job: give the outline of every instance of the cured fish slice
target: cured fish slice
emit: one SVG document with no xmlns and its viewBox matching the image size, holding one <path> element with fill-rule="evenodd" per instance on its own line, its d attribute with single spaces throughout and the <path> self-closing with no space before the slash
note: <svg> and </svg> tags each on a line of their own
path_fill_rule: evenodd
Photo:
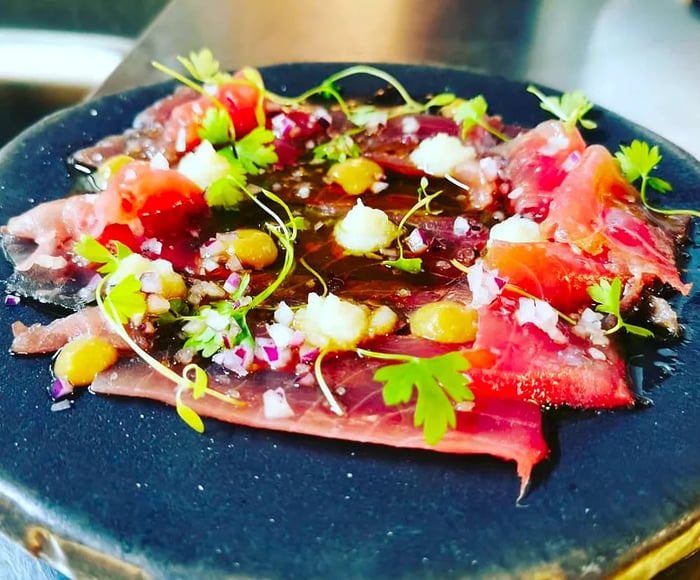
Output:
<svg viewBox="0 0 700 580">
<path fill-rule="evenodd" d="M 501 297 L 491 305 L 480 309 L 477 335 L 473 347 L 474 352 L 487 351 L 493 355 L 492 362 L 468 371 L 475 389 L 489 389 L 490 395 L 532 401 L 540 405 L 565 405 L 584 408 L 609 408 L 634 405 L 634 397 L 627 383 L 625 362 L 612 345 L 593 344 L 588 340 L 574 335 L 570 325 L 560 322 L 557 328 L 563 333 L 565 341 L 557 343 L 541 329 L 531 323 L 519 324 L 516 319 L 517 299 Z"/>
<path fill-rule="evenodd" d="M 540 226 L 545 236 L 559 242 L 569 243 L 593 256 L 607 255 L 612 270 L 622 277 L 632 278 L 632 286 L 638 290 L 643 286 L 656 279 L 671 286 L 686 295 L 691 286 L 682 282 L 677 269 L 674 240 L 672 235 L 648 222 L 639 203 L 639 194 L 622 176 L 612 155 L 604 147 L 593 145 L 586 149 L 579 164 L 570 172 L 556 191 L 547 216 Z"/>
<path fill-rule="evenodd" d="M 47 325 L 35 324 L 28 327 L 20 321 L 13 323 L 12 330 L 14 337 L 10 348 L 11 352 L 18 354 L 38 354 L 55 352 L 70 341 L 80 336 L 90 336 L 104 338 L 117 348 L 125 350 L 130 348 L 112 329 L 97 307 L 88 307 L 66 317 L 57 319 Z"/>
<path fill-rule="evenodd" d="M 556 188 L 561 184 L 567 175 L 577 164 L 586 146 L 577 128 L 568 129 L 560 121 L 548 120 L 493 150 L 506 158 L 503 175 L 513 186 L 508 197 L 511 208 L 515 213 L 541 219 L 546 216 Z"/>
<path fill-rule="evenodd" d="M 497 270 L 498 275 L 519 288 L 548 302 L 555 308 L 565 313 L 576 313 L 592 302 L 586 288 L 599 282 L 601 278 L 609 278 L 619 274 L 612 271 L 604 261 L 575 250 L 570 244 L 553 242 L 513 243 L 501 241 L 492 241 L 484 258 L 484 264 L 487 268 Z"/>
<path fill-rule="evenodd" d="M 241 379 L 209 368 L 210 386 L 221 392 L 235 392 L 246 406 L 235 406 L 207 395 L 195 401 L 186 395 L 186 403 L 201 415 L 236 424 L 316 436 L 407 448 L 429 449 L 453 454 L 487 454 L 516 462 L 521 482 L 521 495 L 529 481 L 534 465 L 546 457 L 548 450 L 542 434 L 540 409 L 531 403 L 479 396 L 470 410 L 458 411 L 456 429 L 450 429 L 437 445 L 432 447 L 425 442 L 422 430 L 413 425 L 414 405 L 404 405 L 399 408 L 387 408 L 383 403 L 381 385 L 372 380 L 373 373 L 380 365 L 376 361 L 360 360 L 354 355 L 324 362 L 324 376 L 343 391 L 337 396 L 347 413 L 341 418 L 330 411 L 322 394 L 315 386 L 295 386 L 295 375 L 262 370 Z M 175 389 L 173 384 L 139 361 L 123 361 L 97 377 L 90 389 L 96 393 L 130 396 L 159 400 L 170 405 L 175 405 Z M 263 401 L 272 396 L 274 403 Z"/>
</svg>

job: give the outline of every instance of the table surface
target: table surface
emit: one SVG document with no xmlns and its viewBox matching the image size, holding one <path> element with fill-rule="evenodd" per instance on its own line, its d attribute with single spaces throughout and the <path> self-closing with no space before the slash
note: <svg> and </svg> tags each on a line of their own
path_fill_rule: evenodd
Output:
<svg viewBox="0 0 700 580">
<path fill-rule="evenodd" d="M 310 0 L 254 2 L 241 0 L 174 0 L 146 31 L 133 50 L 96 93 L 96 97 L 164 79 L 150 64 L 153 59 L 174 66 L 176 56 L 208 45 L 227 69 L 287 62 L 318 61 L 437 63 L 459 66 L 516 79 L 524 79 L 563 90 L 582 89 L 592 101 L 652 130 L 700 158 L 700 73 L 700 8 L 689 0 L 530 0 L 430 0 Z"/>
</svg>

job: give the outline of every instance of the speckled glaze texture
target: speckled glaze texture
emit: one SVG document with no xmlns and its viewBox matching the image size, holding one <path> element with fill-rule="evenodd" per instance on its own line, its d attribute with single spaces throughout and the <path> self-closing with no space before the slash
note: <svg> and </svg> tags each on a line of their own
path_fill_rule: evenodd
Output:
<svg viewBox="0 0 700 580">
<path fill-rule="evenodd" d="M 51 413 L 45 387 L 50 380 L 49 359 L 5 356 L 0 359 L 0 525 L 18 540 L 26 523 L 41 524 L 61 536 L 137 566 L 157 578 L 223 577 L 310 578 L 335 577 L 414 578 L 477 577 L 500 573 L 514 575 L 546 567 L 573 577 L 605 577 L 648 550 L 659 532 L 669 530 L 669 538 L 700 517 L 700 390 L 696 376 L 700 350 L 700 296 L 695 289 L 688 298 L 675 301 L 688 338 L 655 358 L 649 368 L 671 371 L 662 381 L 660 372 L 647 372 L 643 386 L 653 405 L 633 411 L 556 415 L 547 419 L 552 456 L 536 469 L 531 490 L 521 504 L 516 504 L 519 483 L 514 465 L 483 457 L 462 457 L 339 442 L 243 428 L 209 421 L 204 436 L 191 431 L 171 409 L 156 403 L 82 395 L 69 412 Z M 26 132 L 0 152 L 0 222 L 38 202 L 64 196 L 71 186 L 63 161 L 71 151 L 127 127 L 135 113 L 173 87 L 162 84 L 83 105 L 47 119 Z M 386 65 L 416 97 L 449 89 L 465 96 L 484 93 L 492 111 L 501 113 L 507 122 L 531 126 L 546 117 L 523 84 L 453 69 Z M 700 206 L 700 166 L 694 158 L 654 135 L 614 115 L 598 111 L 599 129 L 585 136 L 613 149 L 638 137 L 659 144 L 664 157 L 659 174 L 675 185 L 664 203 L 678 207 Z M 332 64 L 270 66 L 263 74 L 270 89 L 297 94 L 339 68 Z M 25 303 L 15 308 L 0 308 L 0 348 L 7 353 L 12 320 L 47 321 L 51 314 L 41 307 Z M 347 94 L 368 95 L 380 87 L 365 78 L 344 83 Z M 697 249 L 691 245 L 685 279 L 700 285 Z M 7 278 L 11 267 L 2 261 L 0 278 Z"/>
</svg>

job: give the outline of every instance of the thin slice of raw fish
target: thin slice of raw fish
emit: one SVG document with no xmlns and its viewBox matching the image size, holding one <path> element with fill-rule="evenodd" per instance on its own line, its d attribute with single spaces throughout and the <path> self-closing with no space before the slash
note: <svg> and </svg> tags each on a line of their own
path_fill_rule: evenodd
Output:
<svg viewBox="0 0 700 580">
<path fill-rule="evenodd" d="M 489 351 L 494 355 L 493 364 L 471 369 L 469 373 L 476 388 L 489 388 L 491 395 L 532 401 L 540 405 L 564 405 L 583 408 L 609 408 L 634 405 L 634 396 L 628 385 L 625 363 L 612 344 L 605 346 L 592 344 L 589 340 L 574 335 L 569 324 L 560 321 L 557 327 L 564 335 L 566 342 L 562 344 L 555 342 L 543 330 L 531 323 L 519 324 L 515 318 L 518 296 L 512 298 L 501 297 L 490 306 L 479 309 L 479 320 L 477 336 L 473 347 L 474 351 Z"/>
<path fill-rule="evenodd" d="M 682 282 L 676 264 L 674 236 L 648 222 L 640 205 L 638 192 L 624 179 L 613 156 L 603 147 L 594 145 L 587 148 L 578 164 L 567 176 L 555 192 L 547 217 L 542 223 L 542 229 L 545 235 L 556 241 L 569 243 L 594 256 L 606 254 L 612 270 L 631 280 L 638 289 L 656 279 L 686 294 L 690 291 L 690 285 Z"/>
<path fill-rule="evenodd" d="M 319 389 L 314 386 L 297 386 L 295 375 L 262 370 L 241 379 L 210 367 L 210 386 L 222 392 L 235 393 L 247 405 L 238 407 L 207 396 L 195 401 L 186 395 L 186 402 L 201 415 L 252 427 L 278 430 L 316 436 L 409 448 L 429 449 L 454 454 L 487 454 L 516 462 L 523 492 L 530 478 L 533 466 L 547 455 L 547 447 L 542 434 L 540 409 L 528 402 L 505 400 L 478 394 L 473 408 L 457 412 L 457 427 L 450 430 L 436 446 L 432 447 L 425 442 L 422 431 L 413 424 L 414 404 L 388 409 L 383 402 L 381 385 L 371 379 L 380 364 L 346 355 L 323 362 L 324 376 L 335 388 L 336 396 L 347 413 L 342 417 L 332 413 Z M 125 360 L 97 377 L 91 388 L 94 392 L 155 399 L 171 405 L 175 404 L 175 389 L 173 384 L 139 361 Z M 277 391 L 275 396 L 283 395 L 290 410 L 289 416 L 274 418 L 267 417 L 262 395 L 267 391 Z"/>
<path fill-rule="evenodd" d="M 19 321 L 13 323 L 12 330 L 14 338 L 10 350 L 18 354 L 35 354 L 55 352 L 71 340 L 80 336 L 90 336 L 104 338 L 119 349 L 129 349 L 128 345 L 113 331 L 97 307 L 88 307 L 66 317 L 57 319 L 47 325 L 35 324 L 28 326 Z"/>
</svg>

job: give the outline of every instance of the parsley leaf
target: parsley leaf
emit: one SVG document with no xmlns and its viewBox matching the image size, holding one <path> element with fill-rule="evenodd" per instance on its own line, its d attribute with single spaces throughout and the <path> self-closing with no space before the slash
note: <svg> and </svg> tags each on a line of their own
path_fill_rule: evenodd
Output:
<svg viewBox="0 0 700 580">
<path fill-rule="evenodd" d="M 452 116 L 454 120 L 462 125 L 461 134 L 464 140 L 469 132 L 474 126 L 479 126 L 486 130 L 504 142 L 510 140 L 505 135 L 490 125 L 486 118 L 488 107 L 487 102 L 483 95 L 479 95 L 469 100 L 461 100 L 456 104 L 452 104 Z"/>
<path fill-rule="evenodd" d="M 213 146 L 229 144 L 234 140 L 234 131 L 230 116 L 228 112 L 217 107 L 209 107 L 205 112 L 198 134 L 201 139 L 209 141 Z"/>
<path fill-rule="evenodd" d="M 420 273 L 422 269 L 422 258 L 408 258 L 400 257 L 394 260 L 386 260 L 382 261 L 383 265 L 400 270 L 413 274 Z"/>
<path fill-rule="evenodd" d="M 93 263 L 103 265 L 97 271 L 104 274 L 110 274 L 116 270 L 121 260 L 133 252 L 124 244 L 118 241 L 113 242 L 116 251 L 116 255 L 111 253 L 108 249 L 94 238 L 84 234 L 79 241 L 74 246 L 74 252 L 78 255 Z"/>
<path fill-rule="evenodd" d="M 566 92 L 559 97 L 553 95 L 547 96 L 534 86 L 531 85 L 527 87 L 527 91 L 536 96 L 540 101 L 540 108 L 551 113 L 562 121 L 569 129 L 574 128 L 578 122 L 585 129 L 595 129 L 598 124 L 593 121 L 584 117 L 594 106 L 581 91 Z"/>
<path fill-rule="evenodd" d="M 606 279 L 602 279 L 597 283 L 587 288 L 587 291 L 592 300 L 597 303 L 596 310 L 602 313 L 610 314 L 616 317 L 616 325 L 605 331 L 605 334 L 611 334 L 623 328 L 628 332 L 643 337 L 653 337 L 654 333 L 645 328 L 624 322 L 620 312 L 620 303 L 622 288 L 622 284 L 620 278 L 616 278 L 611 282 Z"/>
<path fill-rule="evenodd" d="M 253 175 L 257 175 L 261 173 L 271 165 L 278 161 L 278 157 L 273 144 L 274 140 L 274 134 L 269 130 L 262 127 L 257 127 L 235 143 L 235 153 L 238 160 L 242 165 L 246 173 Z"/>
<path fill-rule="evenodd" d="M 425 440 L 430 445 L 436 445 L 444 436 L 448 428 L 456 428 L 456 415 L 454 404 L 475 399 L 472 392 L 468 387 L 469 379 L 462 373 L 470 367 L 468 362 L 459 352 L 452 352 L 430 358 L 401 357 L 405 362 L 382 367 L 375 372 L 374 380 L 383 384 L 383 400 L 388 407 L 411 402 L 416 390 L 416 405 L 414 417 L 414 426 L 423 428 Z M 375 353 L 358 348 L 358 353 L 364 356 L 371 356 Z"/>
<path fill-rule="evenodd" d="M 105 303 L 117 313 L 122 324 L 126 324 L 132 317 L 145 314 L 147 309 L 146 299 L 144 294 L 141 290 L 141 282 L 132 274 L 127 276 L 111 289 L 105 297 Z"/>
<path fill-rule="evenodd" d="M 191 75 L 195 79 L 203 83 L 210 83 L 221 84 L 231 80 L 231 75 L 220 72 L 220 65 L 219 61 L 215 59 L 211 50 L 206 47 L 197 52 L 190 52 L 189 59 L 178 55 L 177 59 Z"/>
<path fill-rule="evenodd" d="M 672 185 L 666 180 L 650 175 L 662 160 L 662 156 L 657 145 L 651 146 L 646 142 L 634 139 L 629 146 L 621 145 L 615 156 L 620 165 L 620 169 L 630 185 L 641 178 L 641 183 L 639 188 L 640 198 L 644 206 L 651 211 L 666 215 L 688 215 L 700 217 L 700 211 L 688 209 L 665 209 L 652 206 L 647 200 L 647 185 L 660 193 L 666 193 L 673 190 Z"/>
</svg>

